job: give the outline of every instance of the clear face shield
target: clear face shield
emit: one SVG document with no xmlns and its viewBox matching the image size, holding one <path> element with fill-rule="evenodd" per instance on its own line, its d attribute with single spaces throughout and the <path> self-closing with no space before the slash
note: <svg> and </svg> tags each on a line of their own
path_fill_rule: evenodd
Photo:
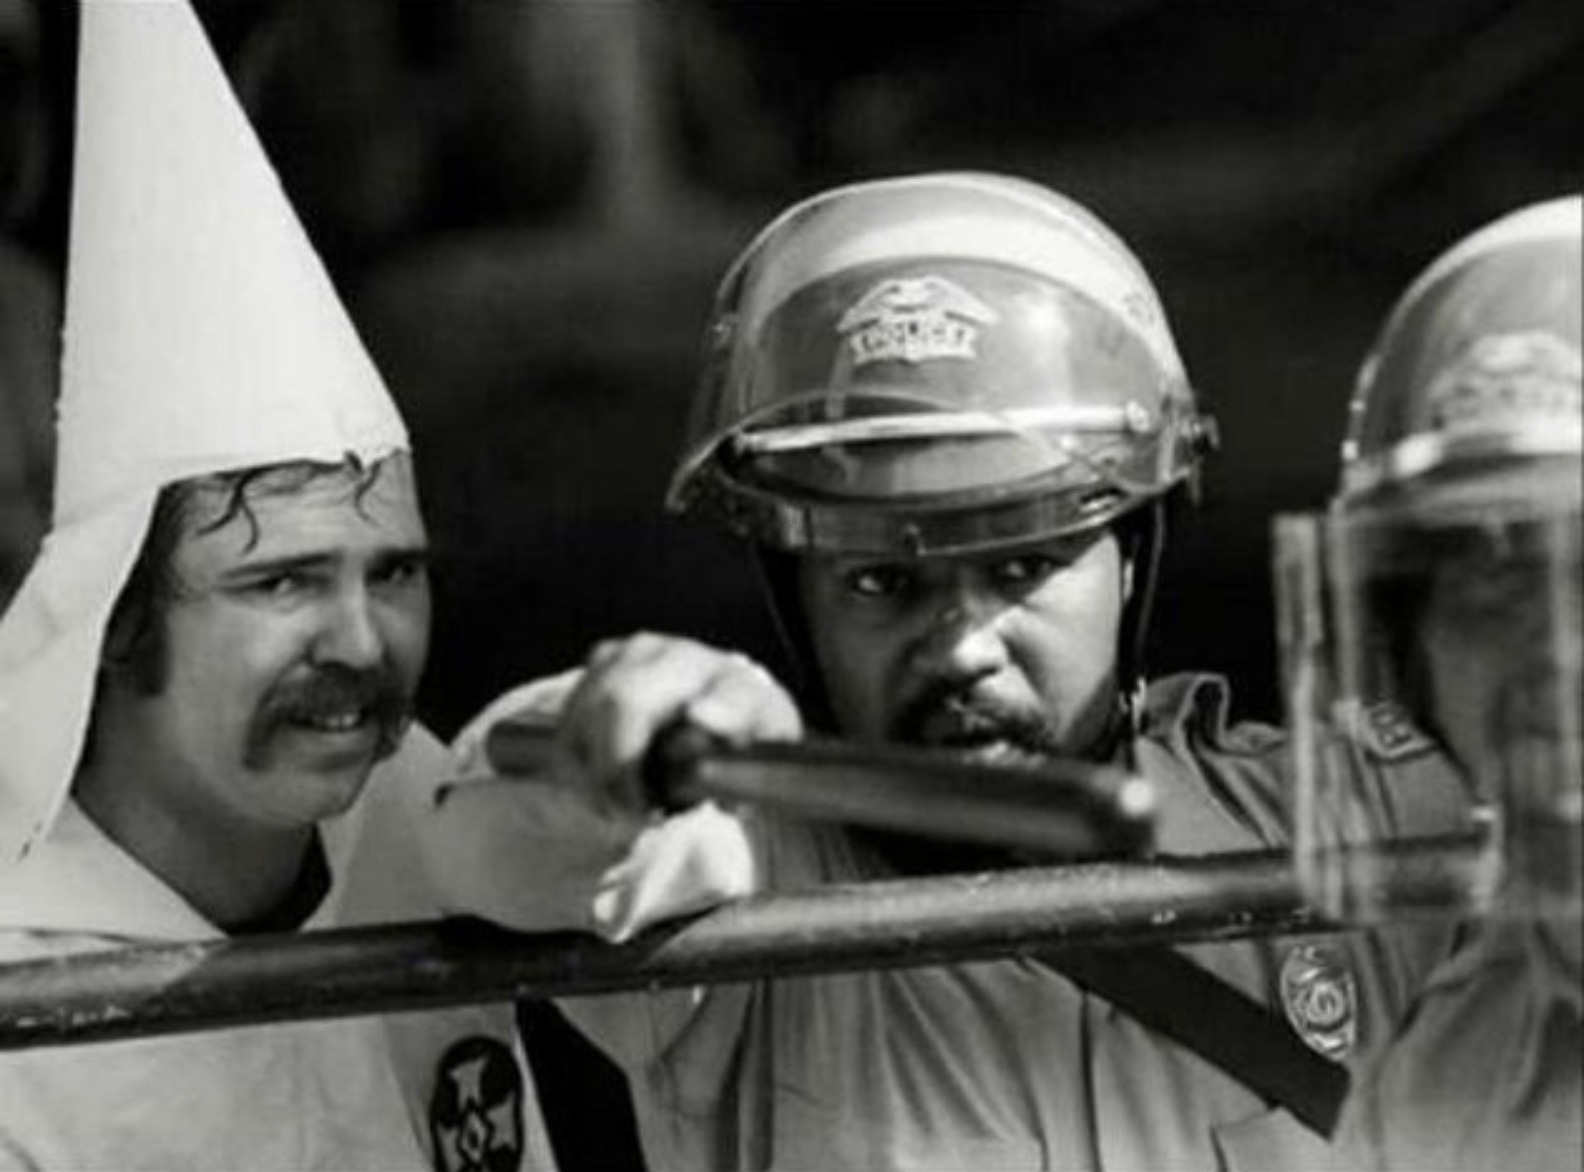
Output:
<svg viewBox="0 0 1584 1172">
<path fill-rule="evenodd" d="M 1584 600 L 1579 468 L 1576 460 L 1424 490 L 1416 500 L 1277 520 L 1275 553 L 1283 672 L 1296 761 L 1295 853 L 1305 893 L 1329 914 L 1364 921 L 1424 910 L 1384 881 L 1386 863 L 1378 851 L 1391 834 L 1361 801 L 1357 778 L 1411 779 L 1413 772 L 1390 768 L 1392 760 L 1432 754 L 1458 773 L 1468 793 L 1468 827 L 1480 846 L 1471 899 L 1476 909 L 1495 916 L 1577 916 L 1584 907 L 1584 759 L 1581 754 Z"/>
</svg>

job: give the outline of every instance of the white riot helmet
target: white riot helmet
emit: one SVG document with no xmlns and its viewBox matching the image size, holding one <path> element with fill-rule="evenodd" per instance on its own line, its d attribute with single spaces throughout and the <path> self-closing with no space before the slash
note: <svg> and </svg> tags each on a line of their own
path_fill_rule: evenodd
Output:
<svg viewBox="0 0 1584 1172">
<path fill-rule="evenodd" d="M 1138 261 L 1113 233 L 1079 205 L 1027 181 L 953 172 L 844 186 L 796 205 L 769 225 L 736 261 L 720 287 L 690 434 L 669 495 L 672 508 L 710 510 L 743 536 L 782 550 L 909 557 L 968 552 L 1039 539 L 1106 522 L 1166 492 L 1192 475 L 1206 434 L 1153 286 Z"/>
<path fill-rule="evenodd" d="M 1381 889 L 1362 852 L 1353 864 L 1330 848 L 1369 843 L 1376 833 L 1325 756 L 1349 746 L 1390 760 L 1423 751 L 1443 753 L 1468 782 L 1474 824 L 1488 827 L 1487 875 L 1492 911 L 1525 915 L 1577 908 L 1584 899 L 1584 765 L 1581 759 L 1581 591 L 1581 500 L 1584 496 L 1584 394 L 1581 390 L 1581 199 L 1574 197 L 1525 208 L 1474 233 L 1433 263 L 1398 302 L 1363 368 L 1352 405 L 1339 490 L 1326 517 L 1286 517 L 1277 523 L 1278 580 L 1289 709 L 1299 756 L 1298 850 L 1301 869 L 1318 901 L 1334 912 L 1370 916 Z"/>
</svg>

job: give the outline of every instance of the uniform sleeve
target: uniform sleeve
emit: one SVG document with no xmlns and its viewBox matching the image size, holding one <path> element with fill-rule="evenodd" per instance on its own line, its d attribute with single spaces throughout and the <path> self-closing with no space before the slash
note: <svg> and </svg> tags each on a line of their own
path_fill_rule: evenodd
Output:
<svg viewBox="0 0 1584 1172">
<path fill-rule="evenodd" d="M 436 789 L 418 824 L 421 849 L 447 912 L 474 915 L 520 931 L 588 930 L 617 943 L 663 921 L 702 911 L 758 889 L 756 848 L 745 821 L 709 802 L 636 829 L 601 813 L 581 794 L 546 778 L 493 775 L 483 749 L 490 728 L 501 720 L 525 714 L 552 720 L 578 677 L 569 673 L 508 691 L 467 724 L 453 745 L 459 775 Z M 560 1003 L 569 1018 L 614 1060 L 634 1072 L 650 1067 L 686 1029 L 710 997 L 701 989 L 569 998 Z"/>
<path fill-rule="evenodd" d="M 752 845 L 742 820 L 710 803 L 641 826 L 602 811 L 586 794 L 546 777 L 493 775 L 483 752 L 484 739 L 495 722 L 523 713 L 552 718 L 577 678 L 572 672 L 516 689 L 494 702 L 464 729 L 454 745 L 460 776 L 436 788 L 420 819 L 421 849 L 448 911 L 478 916 L 523 931 L 586 930 L 619 942 L 659 922 L 703 910 L 754 891 L 758 885 Z"/>
</svg>

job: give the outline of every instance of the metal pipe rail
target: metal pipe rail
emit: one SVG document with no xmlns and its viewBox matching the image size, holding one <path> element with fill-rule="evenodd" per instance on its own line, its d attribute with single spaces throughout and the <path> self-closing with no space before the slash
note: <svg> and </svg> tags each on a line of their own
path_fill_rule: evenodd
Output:
<svg viewBox="0 0 1584 1172">
<path fill-rule="evenodd" d="M 616 946 L 579 933 L 517 934 L 471 920 L 446 920 L 131 948 L 0 965 L 0 1051 L 289 1021 L 436 1008 L 458 1004 L 658 988 L 869 968 L 917 966 L 1070 948 L 1105 948 L 1307 933 L 1335 928 L 1303 902 L 1285 851 L 1262 851 L 1135 863 L 1104 863 L 833 886 L 806 893 L 753 896 Z M 1404 903 L 1453 913 L 1464 904 L 1475 855 L 1466 841 L 1441 839 L 1401 843 L 1390 849 L 1384 883 Z"/>
</svg>

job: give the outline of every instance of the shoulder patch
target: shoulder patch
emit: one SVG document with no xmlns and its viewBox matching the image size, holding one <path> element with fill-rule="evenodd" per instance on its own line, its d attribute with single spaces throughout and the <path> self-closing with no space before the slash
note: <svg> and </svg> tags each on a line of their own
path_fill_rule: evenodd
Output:
<svg viewBox="0 0 1584 1172">
<path fill-rule="evenodd" d="M 1388 763 L 1398 762 L 1421 756 L 1434 750 L 1436 744 L 1413 721 L 1401 706 L 1393 702 L 1380 702 L 1363 707 L 1361 711 L 1362 718 L 1352 724 L 1361 745 L 1376 759 Z"/>
<path fill-rule="evenodd" d="M 442 1172 L 516 1172 L 521 1168 L 524 1148 L 522 1125 L 524 1085 L 518 1066 L 508 1045 L 495 1038 L 480 1035 L 465 1038 L 449 1046 L 438 1065 L 428 1114 L 436 1168 Z"/>
</svg>

